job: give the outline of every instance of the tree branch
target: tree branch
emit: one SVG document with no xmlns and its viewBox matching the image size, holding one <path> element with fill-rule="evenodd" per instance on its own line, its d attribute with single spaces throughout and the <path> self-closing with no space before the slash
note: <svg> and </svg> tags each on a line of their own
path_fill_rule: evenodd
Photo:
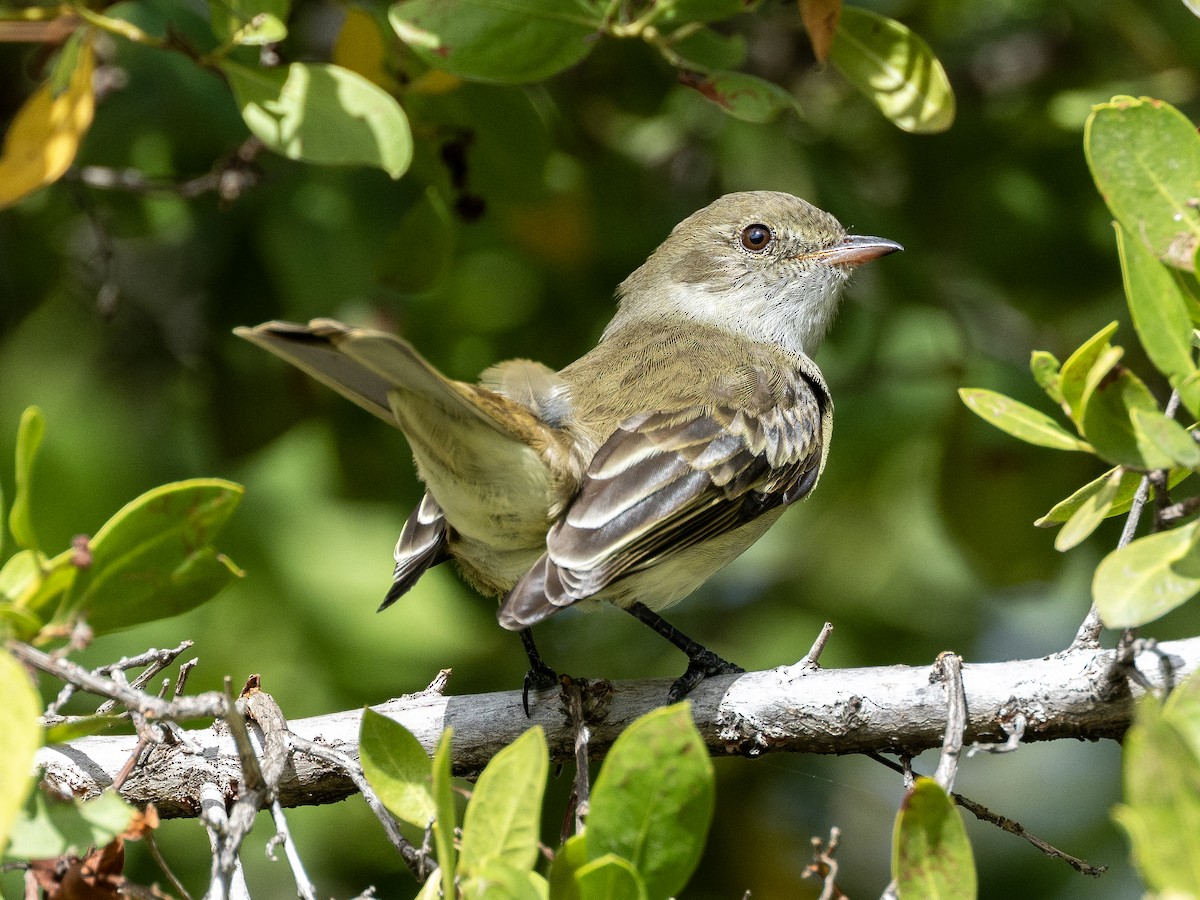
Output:
<svg viewBox="0 0 1200 900">
<path fill-rule="evenodd" d="M 943 744 L 947 712 L 945 688 L 930 666 L 797 671 L 796 666 L 708 679 L 692 693 L 693 715 L 713 755 L 756 755 L 775 751 L 819 753 L 881 752 L 912 755 Z M 1025 718 L 1024 743 L 1044 740 L 1120 738 L 1130 724 L 1135 700 L 1149 690 L 1164 691 L 1200 667 L 1200 638 L 1163 643 L 1133 660 L 1136 673 L 1115 696 L 1107 679 L 1115 658 L 1114 650 L 1075 650 L 1040 659 L 962 666 L 967 715 L 964 741 L 1006 741 L 1005 725 L 1019 714 Z M 404 724 L 431 753 L 444 727 L 454 726 L 453 762 L 456 773 L 478 773 L 493 755 L 535 723 L 544 726 L 554 760 L 570 760 L 574 754 L 574 738 L 569 718 L 556 697 L 543 693 L 527 719 L 521 711 L 521 691 L 464 696 L 414 695 L 382 703 L 374 709 Z M 153 800 L 164 817 L 194 816 L 200 812 L 199 787 L 207 782 L 231 787 L 243 776 L 234 744 L 228 732 L 202 729 L 185 732 L 201 754 L 184 746 L 158 745 L 121 788 L 124 798 L 140 805 Z M 138 742 L 137 735 L 92 737 L 40 750 L 37 761 L 51 787 L 68 795 L 91 796 L 111 783 Z M 589 754 L 598 759 L 630 722 L 665 701 L 669 680 L 613 683 L 604 720 L 590 723 Z M 308 755 L 296 755 L 277 786 L 282 806 L 325 804 L 353 794 L 354 784 L 341 768 Z M 356 756 L 361 712 L 354 710 L 289 722 L 293 735 Z"/>
</svg>

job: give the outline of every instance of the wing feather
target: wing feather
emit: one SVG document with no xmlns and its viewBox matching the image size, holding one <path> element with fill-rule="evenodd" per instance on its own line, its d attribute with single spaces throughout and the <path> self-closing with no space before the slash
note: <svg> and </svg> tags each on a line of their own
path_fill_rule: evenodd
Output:
<svg viewBox="0 0 1200 900">
<path fill-rule="evenodd" d="M 573 500 L 547 536 L 547 552 L 505 599 L 500 621 L 508 627 L 524 627 L 582 599 L 597 595 L 623 578 L 663 562 L 707 540 L 723 535 L 778 507 L 795 502 L 812 489 L 823 462 L 828 400 L 822 385 L 803 378 L 786 395 L 788 402 L 758 412 L 724 407 L 694 407 L 674 412 L 643 413 L 628 418 L 597 451 Z"/>
</svg>

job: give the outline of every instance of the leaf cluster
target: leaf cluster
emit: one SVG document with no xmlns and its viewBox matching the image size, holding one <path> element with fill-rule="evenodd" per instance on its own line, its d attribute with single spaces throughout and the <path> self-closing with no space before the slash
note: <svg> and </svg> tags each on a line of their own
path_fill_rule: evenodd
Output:
<svg viewBox="0 0 1200 900">
<path fill-rule="evenodd" d="M 1118 323 L 1106 325 L 1062 362 L 1044 350 L 1032 353 L 1032 376 L 1074 429 L 1074 434 L 1055 419 L 1003 394 L 973 387 L 959 391 L 967 406 L 987 421 L 1026 442 L 1047 448 L 1088 453 L 1114 467 L 1054 506 L 1037 524 L 1043 526 L 1062 524 L 1054 545 L 1064 552 L 1088 538 L 1105 518 L 1128 513 L 1143 482 L 1155 484 L 1159 514 L 1154 530 L 1189 516 L 1198 508 L 1193 497 L 1181 502 L 1174 516 L 1165 515 L 1169 490 L 1200 470 L 1200 445 L 1195 424 L 1185 426 L 1173 416 L 1178 406 L 1193 424 L 1200 416 L 1200 374 L 1195 355 L 1200 342 L 1200 283 L 1196 278 L 1200 228 L 1200 137 L 1189 120 L 1167 102 L 1121 96 L 1094 108 L 1085 128 L 1085 151 L 1096 185 L 1113 215 L 1126 299 L 1137 335 L 1148 358 L 1172 392 L 1172 400 L 1161 403 L 1144 380 L 1123 364 L 1124 348 L 1111 342 Z M 1153 621 L 1200 593 L 1200 525 L 1194 520 L 1171 530 L 1140 537 L 1110 553 L 1097 569 L 1093 581 L 1093 599 L 1108 627 L 1133 627 Z"/>
</svg>

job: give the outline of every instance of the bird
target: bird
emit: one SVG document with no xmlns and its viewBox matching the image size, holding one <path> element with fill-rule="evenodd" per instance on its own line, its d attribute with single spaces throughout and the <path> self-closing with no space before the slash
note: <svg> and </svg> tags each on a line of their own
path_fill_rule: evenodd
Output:
<svg viewBox="0 0 1200 900">
<path fill-rule="evenodd" d="M 558 372 L 532 360 L 507 360 L 484 371 L 475 385 L 445 377 L 401 337 L 324 318 L 300 324 L 277 320 L 234 332 L 298 367 L 405 433 L 426 492 L 404 525 L 395 548 L 393 578 L 381 611 L 407 592 L 427 570 L 450 559 L 479 592 L 499 599 L 498 624 L 520 634 L 530 663 L 522 699 L 558 683 L 557 674 L 539 655 L 530 627 L 571 606 L 606 601 L 647 624 L 688 656 L 688 667 L 667 692 L 670 703 L 680 700 L 708 676 L 744 671 L 675 629 L 659 613 L 691 593 L 760 538 L 786 508 L 811 493 L 827 462 L 834 407 L 827 384 L 813 359 L 835 317 L 843 287 L 855 267 L 904 248 L 894 240 L 848 233 L 835 217 L 799 197 L 770 190 L 726 194 L 681 221 L 642 265 L 617 286 L 617 310 L 594 348 Z"/>
</svg>

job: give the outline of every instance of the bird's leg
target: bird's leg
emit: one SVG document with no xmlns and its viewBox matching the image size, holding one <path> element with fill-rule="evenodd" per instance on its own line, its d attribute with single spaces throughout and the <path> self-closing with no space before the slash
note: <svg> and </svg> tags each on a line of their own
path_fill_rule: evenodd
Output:
<svg viewBox="0 0 1200 900">
<path fill-rule="evenodd" d="M 539 691 L 553 687 L 558 684 L 558 675 L 542 659 L 533 640 L 531 629 L 527 627 L 522 629 L 519 633 L 530 663 L 530 670 L 525 674 L 522 696 L 523 709 L 528 719 L 530 715 L 529 696 L 531 691 Z"/>
<path fill-rule="evenodd" d="M 675 703 L 682 699 L 705 678 L 715 675 L 741 673 L 744 669 L 725 660 L 682 633 L 656 613 L 638 601 L 624 609 L 629 613 L 662 636 L 687 655 L 690 664 L 684 674 L 673 683 L 668 694 L 668 702 Z"/>
</svg>

